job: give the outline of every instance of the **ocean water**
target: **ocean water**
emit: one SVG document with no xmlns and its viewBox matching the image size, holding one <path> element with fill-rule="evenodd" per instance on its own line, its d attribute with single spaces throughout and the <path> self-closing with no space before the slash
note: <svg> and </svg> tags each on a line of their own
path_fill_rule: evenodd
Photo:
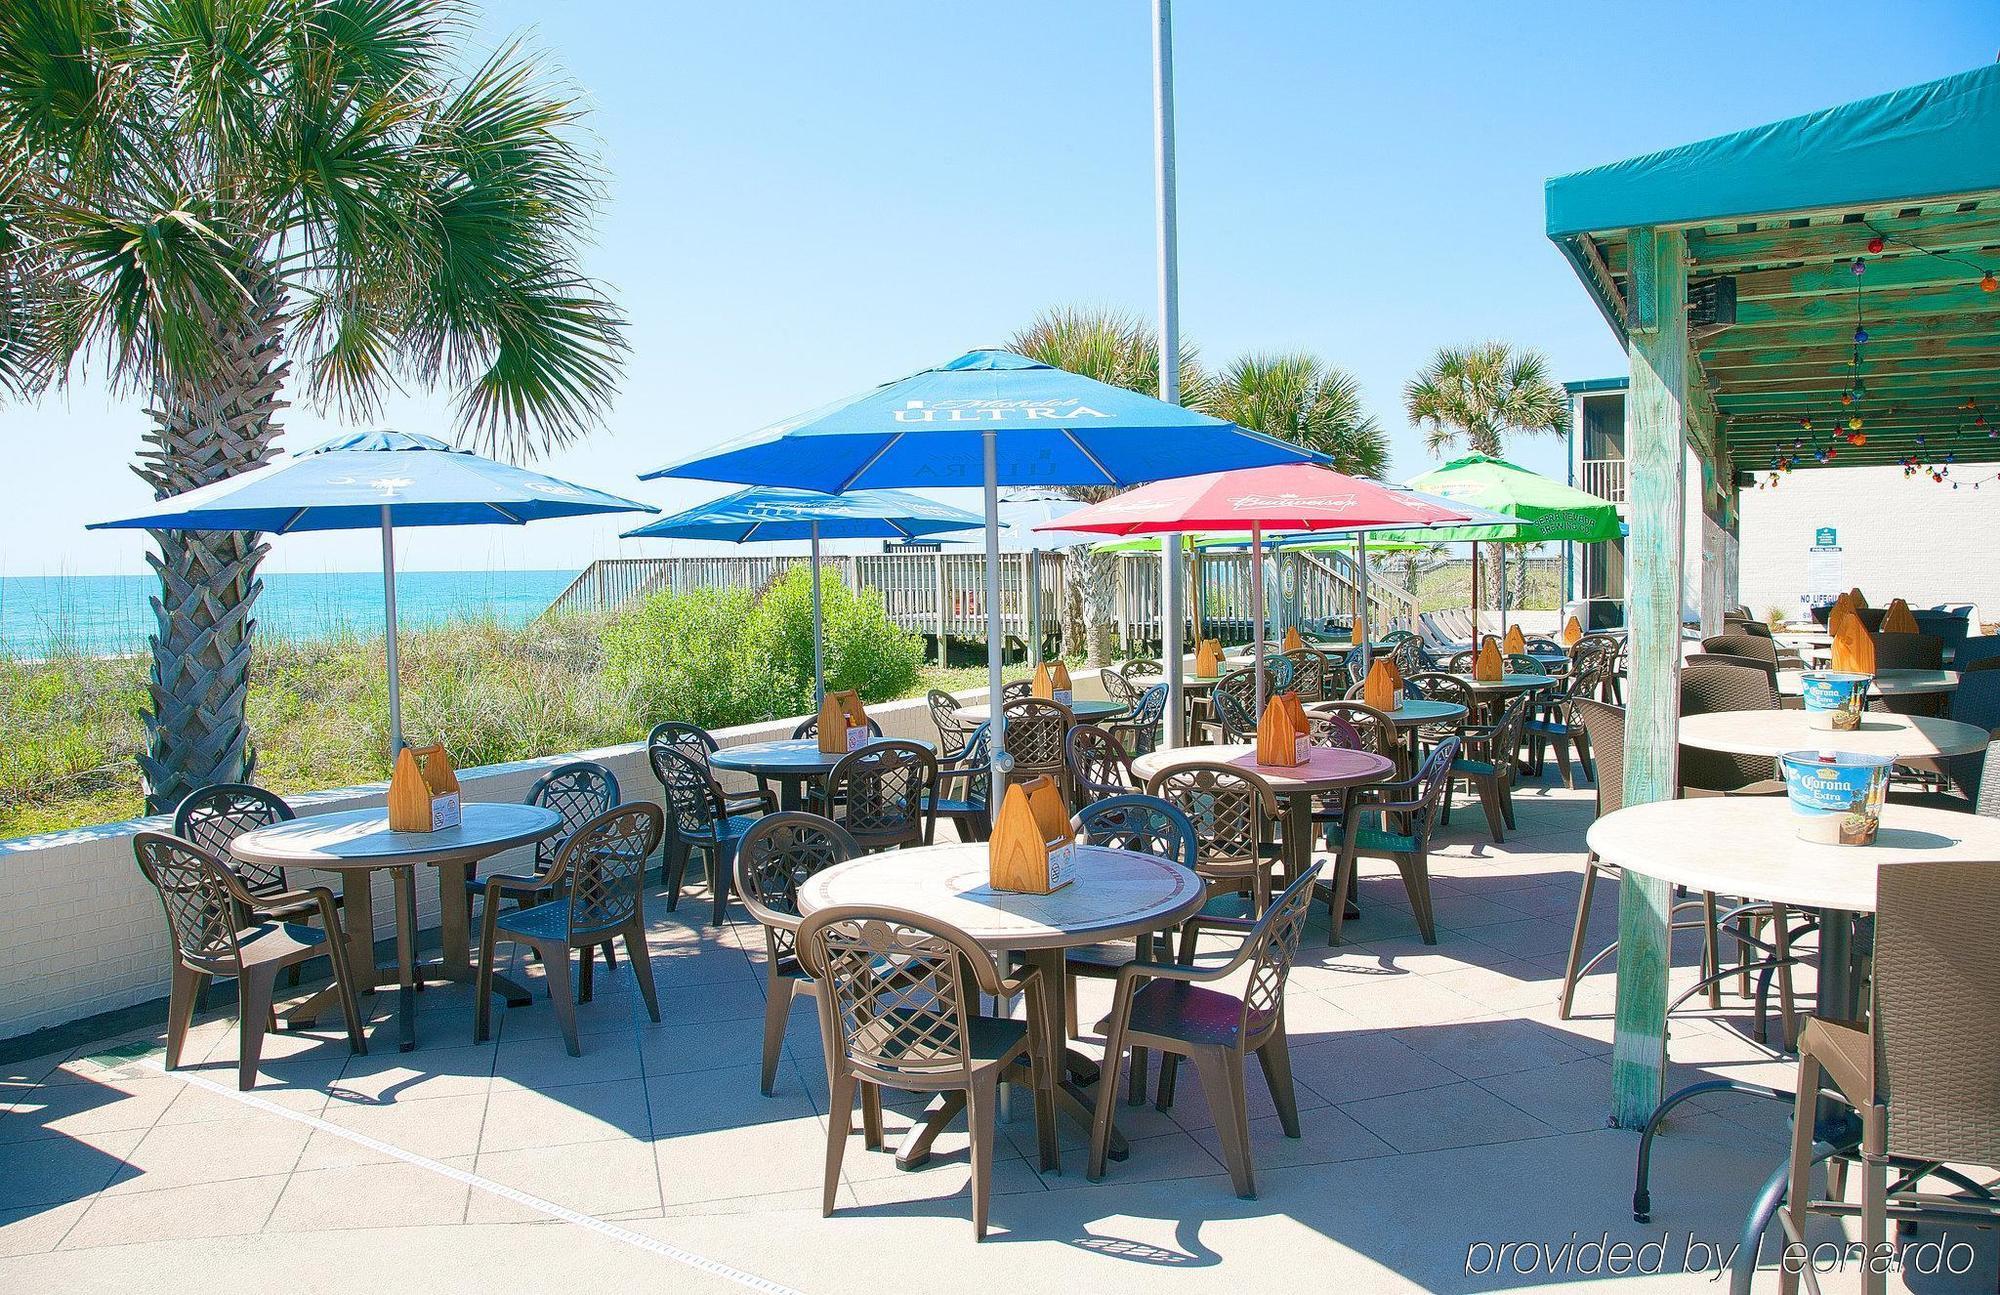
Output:
<svg viewBox="0 0 2000 1295">
<path fill-rule="evenodd" d="M 31 659 L 65 651 L 97 655 L 143 651 L 155 624 L 149 601 L 159 586 L 151 573 L 141 575 L 0 577 L 0 655 Z M 465 571 L 401 571 L 397 582 L 399 623 L 406 629 L 467 617 L 488 617 L 507 624 L 523 624 L 540 614 L 577 574 L 573 571 Z M 380 572 L 268 573 L 253 613 L 260 632 L 300 641 L 342 632 L 378 633 L 383 625 L 383 592 Z"/>
</svg>

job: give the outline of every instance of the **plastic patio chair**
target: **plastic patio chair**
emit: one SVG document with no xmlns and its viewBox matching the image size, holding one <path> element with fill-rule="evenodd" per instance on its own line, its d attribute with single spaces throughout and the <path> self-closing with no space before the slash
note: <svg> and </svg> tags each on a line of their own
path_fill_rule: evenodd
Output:
<svg viewBox="0 0 2000 1295">
<path fill-rule="evenodd" d="M 149 830 L 133 837 L 133 849 L 139 869 L 159 895 L 167 921 L 171 952 L 171 973 L 165 1065 L 177 1069 L 201 991 L 213 976 L 234 977 L 238 987 L 239 1043 L 238 1086 L 247 1091 L 255 1086 L 266 1031 L 275 1027 L 275 985 L 277 973 L 322 955 L 329 958 L 352 1053 L 366 1055 L 366 1045 L 344 938 L 330 889 L 315 886 L 260 896 L 248 890 L 232 870 L 207 851 L 181 838 Z M 322 924 L 318 929 L 273 915 L 311 905 Z"/>
<path fill-rule="evenodd" d="M 1280 808 L 1271 786 L 1259 776 L 1231 763 L 1193 762 L 1161 770 L 1148 779 L 1144 794 L 1163 800 L 1182 812 L 1194 829 L 1197 853 L 1194 867 L 1208 894 L 1202 910 L 1183 923 L 1179 958 L 1191 961 L 1202 929 L 1238 931 L 1264 911 L 1270 900 L 1274 872 L 1282 859 L 1274 840 L 1274 828 L 1280 820 Z"/>
<path fill-rule="evenodd" d="M 823 803 L 833 811 L 829 814 L 866 853 L 925 842 L 933 838 L 937 759 L 924 744 L 902 740 L 882 740 L 844 756 L 827 775 Z"/>
<path fill-rule="evenodd" d="M 1105 727 L 1080 723 L 1071 728 L 1065 739 L 1065 748 L 1073 795 L 1078 806 L 1133 792 L 1137 788 L 1130 757 L 1118 734 Z"/>
<path fill-rule="evenodd" d="M 1387 857 L 1395 863 L 1402 878 L 1424 945 L 1437 943 L 1428 875 L 1428 850 L 1459 750 L 1459 739 L 1456 735 L 1446 738 L 1430 751 L 1414 777 L 1357 790 L 1350 800 L 1333 880 L 1329 892 L 1329 945 L 1339 945 L 1348 901 L 1354 890 L 1358 857 Z M 1360 825 L 1369 816 L 1377 816 L 1381 826 L 1367 829 Z"/>
<path fill-rule="evenodd" d="M 1106 1020 L 1105 1074 L 1113 1074 L 1127 1046 L 1164 1052 L 1158 1103 L 1162 1111 L 1171 1105 L 1178 1062 L 1184 1055 L 1195 1065 L 1237 1197 L 1252 1200 L 1256 1194 L 1244 1074 L 1251 1053 L 1257 1055 L 1285 1136 L 1297 1139 L 1301 1134 L 1282 1008 L 1286 985 L 1299 945 L 1313 891 L 1313 877 L 1307 873 L 1274 900 L 1227 962 L 1209 969 L 1136 960 L 1119 969 L 1112 1009 Z M 1115 1084 L 1103 1083 L 1097 1095 L 1087 1173 L 1093 1181 L 1103 1176 L 1111 1131 Z M 1210 987 L 1243 974 L 1242 988 L 1236 992 Z"/>
<path fill-rule="evenodd" d="M 570 980 L 570 951 L 582 951 L 578 988 L 582 997 L 589 995 L 593 948 L 621 935 L 651 1021 L 661 1020 L 650 961 L 643 910 L 643 874 L 649 858 L 665 830 L 662 810 L 646 801 L 613 808 L 587 822 L 569 837 L 546 871 L 530 876 L 495 875 L 487 879 L 475 992 L 475 1042 L 484 1042 L 489 1033 L 495 954 L 500 942 L 526 943 L 537 953 L 545 970 L 553 1008 L 570 1057 L 582 1055 Z M 507 895 L 531 896 L 552 891 L 556 898 L 502 912 L 499 901 Z"/>
<path fill-rule="evenodd" d="M 797 888 L 823 869 L 859 856 L 862 848 L 836 823 L 815 814 L 789 810 L 761 818 L 744 837 L 735 856 L 736 890 L 740 901 L 765 932 L 767 978 L 760 1090 L 764 1096 L 771 1096 L 792 1004 L 800 996 L 817 998 L 817 987 L 797 957 L 796 936 L 802 918 L 797 904 Z"/>
<path fill-rule="evenodd" d="M 666 793 L 670 842 L 663 846 L 663 873 L 668 892 L 667 910 L 676 912 L 686 869 L 693 853 L 702 853 L 712 900 L 711 925 L 721 925 L 726 915 L 734 849 L 756 820 L 754 816 L 729 813 L 721 792 L 709 775 L 707 766 L 670 747 L 653 751 L 655 772 L 661 776 Z"/>
</svg>

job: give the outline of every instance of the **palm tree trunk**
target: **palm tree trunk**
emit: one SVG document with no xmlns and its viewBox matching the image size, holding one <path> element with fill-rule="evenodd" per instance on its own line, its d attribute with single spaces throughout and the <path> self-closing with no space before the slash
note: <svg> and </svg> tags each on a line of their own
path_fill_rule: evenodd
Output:
<svg viewBox="0 0 2000 1295">
<path fill-rule="evenodd" d="M 158 552 L 147 557 L 160 580 L 148 691 L 147 750 L 139 756 L 150 813 L 168 812 L 189 792 L 206 784 L 248 780 L 256 762 L 245 715 L 254 622 L 249 615 L 261 588 L 256 569 L 268 549 L 255 532 L 155 532 Z M 273 280 L 254 285 L 247 305 L 214 322 L 221 360 L 207 380 L 159 391 L 135 472 L 162 498 L 233 476 L 270 459 L 280 429 L 274 418 L 286 403 L 277 397 L 289 365 L 283 357 L 282 295 Z"/>
</svg>

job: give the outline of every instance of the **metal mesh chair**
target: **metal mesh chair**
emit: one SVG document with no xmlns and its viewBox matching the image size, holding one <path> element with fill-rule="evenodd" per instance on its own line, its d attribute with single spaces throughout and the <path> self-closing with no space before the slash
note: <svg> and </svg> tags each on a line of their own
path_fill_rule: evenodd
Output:
<svg viewBox="0 0 2000 1295">
<path fill-rule="evenodd" d="M 1920 1222 L 1988 1228 L 2000 1226 L 2000 1197 L 1986 1180 L 2000 1160 L 2000 1033 L 1973 1023 L 1990 1020 L 2000 993 L 2000 960 L 1991 955 L 2000 942 L 2000 870 L 1983 863 L 1913 863 L 1880 869 L 1870 1015 L 1867 1025 L 1816 1018 L 1808 1021 L 1801 1044 L 1793 1136 L 1787 1165 L 1776 1182 L 1787 1205 L 1780 1219 L 1788 1242 L 1809 1246 L 1805 1231 L 1808 1214 L 1861 1219 L 1861 1289 L 1869 1295 L 1885 1291 L 1892 1218 L 1902 1227 Z M 1834 1146 L 1814 1142 L 1815 1110 L 1827 1096 L 1824 1079 L 1860 1117 L 1859 1139 Z M 1767 1189 L 1745 1235 L 1760 1237 L 1780 1196 Z M 1828 1182 L 1841 1187 L 1818 1199 L 1810 1193 L 1812 1165 L 1830 1158 Z M 1847 1164 L 1859 1167 L 1860 1203 L 1843 1200 Z M 1781 1269 L 1781 1291 L 1796 1291 L 1798 1275 Z M 1745 1278 L 1755 1265 L 1755 1244 L 1736 1272 Z M 1971 1177 L 1952 1166 L 1978 1166 L 1990 1172 Z M 1807 1282 L 1816 1293 L 1820 1288 L 1809 1264 Z"/>
<path fill-rule="evenodd" d="M 668 911 L 676 911 L 689 858 L 697 851 L 703 855 L 712 901 L 712 925 L 723 923 L 729 898 L 731 862 L 736 845 L 756 820 L 752 816 L 729 813 L 720 791 L 708 774 L 707 766 L 672 748 L 656 748 L 653 752 L 655 773 L 662 778 L 670 816 L 667 833 L 672 839 L 662 850 L 664 880 L 668 890 Z"/>
<path fill-rule="evenodd" d="M 838 824 L 814 814 L 792 811 L 765 816 L 756 823 L 740 842 L 735 861 L 737 895 L 751 916 L 761 924 L 765 936 L 767 981 L 760 1089 L 764 1096 L 772 1095 L 791 1006 L 798 997 L 816 997 L 818 987 L 797 958 L 796 935 L 801 919 L 797 899 L 798 887 L 820 871 L 858 856 L 862 848 Z"/>
<path fill-rule="evenodd" d="M 1363 856 L 1388 858 L 1397 864 L 1424 944 L 1437 943 L 1428 876 L 1428 845 L 1439 818 L 1459 748 L 1459 738 L 1450 735 L 1432 749 L 1414 777 L 1356 790 L 1348 807 L 1343 836 L 1328 897 L 1330 907 L 1329 944 L 1339 945 L 1348 901 L 1354 887 L 1357 859 Z M 1360 825 L 1369 816 L 1377 816 L 1382 826 L 1368 829 Z"/>
<path fill-rule="evenodd" d="M 990 794 L 991 778 L 988 725 L 982 723 L 976 727 L 956 760 L 941 762 L 936 769 L 932 821 L 950 819 L 961 841 L 985 841 L 990 829 Z"/>
<path fill-rule="evenodd" d="M 964 1094 L 971 1142 L 972 1212 L 976 1238 L 983 1239 L 987 1230 L 998 1083 L 1002 1078 L 1025 1079 L 1033 1089 L 1043 1169 L 1058 1166 L 1054 1099 L 1057 1059 L 1046 1055 L 1051 988 L 1033 968 L 1005 977 L 984 949 L 961 931 L 926 916 L 898 909 L 838 906 L 812 913 L 800 925 L 797 948 L 808 973 L 818 982 L 823 1032 L 829 1047 L 828 1139 L 821 1212 L 833 1214 L 857 1084 L 863 1089 L 865 1142 L 871 1150 L 881 1145 L 878 1090 L 883 1087 L 918 1093 Z M 1027 1020 L 979 1015 L 977 1005 L 981 994 L 1002 1000 L 1026 996 Z"/>
<path fill-rule="evenodd" d="M 867 852 L 926 842 L 934 836 L 937 758 L 922 744 L 901 740 L 882 740 L 842 757 L 825 780 L 824 803 L 833 811 L 830 815 Z"/>
<path fill-rule="evenodd" d="M 1065 739 L 1066 755 L 1075 803 L 1082 805 L 1132 792 L 1136 784 L 1130 757 L 1118 735 L 1107 728 L 1092 724 L 1078 724 L 1071 728 Z"/>
<path fill-rule="evenodd" d="M 1126 1047 L 1164 1051 L 1158 1103 L 1162 1110 L 1171 1105 L 1178 1058 L 1186 1056 L 1195 1064 L 1237 1197 L 1256 1197 L 1244 1073 L 1250 1053 L 1258 1056 L 1285 1136 L 1301 1136 L 1283 1015 L 1284 992 L 1297 952 L 1313 891 L 1313 877 L 1310 873 L 1295 880 L 1267 909 L 1226 964 L 1207 969 L 1140 961 L 1119 969 L 1112 1010 L 1106 1021 L 1105 1073 L 1113 1074 Z M 1094 1180 L 1103 1176 L 1112 1125 L 1113 1085 L 1104 1083 L 1097 1094 L 1087 1175 Z M 1209 987 L 1241 976 L 1242 989 L 1233 992 Z"/>
<path fill-rule="evenodd" d="M 329 958 L 352 1052 L 366 1054 L 363 1026 L 332 892 L 320 887 L 255 895 L 216 856 L 184 839 L 157 832 L 141 832 L 133 838 L 137 866 L 161 898 L 172 951 L 166 1067 L 177 1069 L 199 997 L 210 979 L 218 975 L 236 978 L 239 998 L 239 1089 L 255 1087 L 265 1032 L 274 1026 L 276 974 L 321 955 Z M 275 917 L 277 911 L 295 911 L 310 904 L 322 924 L 319 930 Z"/>
<path fill-rule="evenodd" d="M 1021 781 L 1042 775 L 1053 778 L 1068 804 L 1068 773 L 1065 746 L 1066 737 L 1075 720 L 1069 708 L 1048 699 L 1026 697 L 1005 701 L 1005 750 L 1015 763 L 1010 777 Z"/>
<path fill-rule="evenodd" d="M 954 760 L 962 753 L 967 739 L 977 725 L 963 717 L 961 704 L 952 694 L 933 688 L 927 695 L 928 709 L 939 736 L 938 758 L 947 761 Z"/>
<path fill-rule="evenodd" d="M 544 965 L 554 1011 L 570 1056 L 582 1055 L 570 982 L 570 952 L 582 949 L 577 993 L 583 1002 L 591 995 L 592 948 L 622 935 L 630 963 L 652 1022 L 661 1020 L 646 938 L 643 910 L 643 872 L 664 831 L 664 816 L 656 805 L 640 802 L 614 808 L 588 821 L 570 836 L 545 873 L 528 876 L 495 875 L 487 880 L 475 993 L 475 1041 L 483 1042 L 488 1035 L 496 948 L 503 941 L 528 944 Z M 539 892 L 554 892 L 558 898 L 501 912 L 499 901 L 506 895 L 531 896 Z"/>
</svg>

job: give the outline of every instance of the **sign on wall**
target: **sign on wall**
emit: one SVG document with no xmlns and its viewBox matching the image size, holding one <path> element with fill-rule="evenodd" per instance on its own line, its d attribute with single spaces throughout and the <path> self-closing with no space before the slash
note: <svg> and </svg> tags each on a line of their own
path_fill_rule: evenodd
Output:
<svg viewBox="0 0 2000 1295">
<path fill-rule="evenodd" d="M 1815 543 L 1808 549 L 1804 592 L 1801 600 L 1807 608 L 1829 605 L 1847 588 L 1841 547 L 1837 544 L 1837 530 L 1833 527 L 1820 527 L 1815 529 Z"/>
<path fill-rule="evenodd" d="M 1829 526 L 1816 528 L 1814 543 L 1815 548 L 1822 548 L 1838 550 L 1837 528 Z"/>
</svg>

